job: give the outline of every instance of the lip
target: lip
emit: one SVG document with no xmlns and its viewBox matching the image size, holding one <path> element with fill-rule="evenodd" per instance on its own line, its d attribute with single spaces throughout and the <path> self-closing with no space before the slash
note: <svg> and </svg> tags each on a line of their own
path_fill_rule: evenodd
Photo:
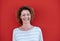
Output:
<svg viewBox="0 0 60 41">
<path fill-rule="evenodd" d="M 30 19 L 22 19 L 26 21 Z"/>
<path fill-rule="evenodd" d="M 30 18 L 23 18 L 23 20 L 30 20 Z"/>
</svg>

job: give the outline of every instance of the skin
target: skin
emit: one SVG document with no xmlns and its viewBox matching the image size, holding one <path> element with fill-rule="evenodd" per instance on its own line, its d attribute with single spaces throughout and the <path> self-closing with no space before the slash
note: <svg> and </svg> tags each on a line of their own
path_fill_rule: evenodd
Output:
<svg viewBox="0 0 60 41">
<path fill-rule="evenodd" d="M 23 10 L 21 13 L 20 19 L 21 17 L 23 24 L 20 28 L 19 26 L 19 28 L 24 31 L 26 31 L 32 29 L 33 27 L 30 23 L 31 19 L 31 15 L 29 11 L 27 10 Z"/>
</svg>

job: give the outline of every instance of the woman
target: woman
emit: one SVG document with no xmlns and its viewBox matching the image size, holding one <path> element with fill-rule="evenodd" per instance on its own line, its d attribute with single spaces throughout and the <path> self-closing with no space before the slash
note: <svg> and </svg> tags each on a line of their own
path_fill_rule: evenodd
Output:
<svg viewBox="0 0 60 41">
<path fill-rule="evenodd" d="M 24 7 L 19 8 L 19 10 L 17 14 L 17 18 L 19 23 L 21 23 L 21 26 L 17 28 L 16 27 L 13 31 L 13 37 L 12 41 L 43 41 L 42 33 L 40 28 L 35 26 L 31 25 L 31 21 L 33 17 L 33 9 L 27 6 L 22 6 Z"/>
</svg>

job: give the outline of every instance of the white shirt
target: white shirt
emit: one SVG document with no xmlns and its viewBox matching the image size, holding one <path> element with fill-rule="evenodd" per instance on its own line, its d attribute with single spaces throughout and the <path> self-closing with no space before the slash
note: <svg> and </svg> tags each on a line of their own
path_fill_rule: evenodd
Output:
<svg viewBox="0 0 60 41">
<path fill-rule="evenodd" d="M 18 28 L 15 28 L 13 31 L 13 37 L 12 41 L 43 41 L 42 32 L 40 28 L 39 27 L 35 27 L 27 31 L 23 31 Z"/>
</svg>

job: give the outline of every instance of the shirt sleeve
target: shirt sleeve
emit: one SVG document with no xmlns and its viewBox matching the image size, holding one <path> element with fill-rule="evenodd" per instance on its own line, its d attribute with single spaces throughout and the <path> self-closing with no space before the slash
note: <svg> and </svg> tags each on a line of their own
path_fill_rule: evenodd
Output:
<svg viewBox="0 0 60 41">
<path fill-rule="evenodd" d="M 43 37 L 41 29 L 39 27 L 39 41 L 43 41 Z"/>
<path fill-rule="evenodd" d="M 44 41 L 43 40 L 42 30 L 40 33 L 40 41 Z"/>
<path fill-rule="evenodd" d="M 16 41 L 15 36 L 15 31 L 13 29 L 13 35 L 12 33 L 13 37 L 12 35 L 12 41 Z"/>
</svg>

